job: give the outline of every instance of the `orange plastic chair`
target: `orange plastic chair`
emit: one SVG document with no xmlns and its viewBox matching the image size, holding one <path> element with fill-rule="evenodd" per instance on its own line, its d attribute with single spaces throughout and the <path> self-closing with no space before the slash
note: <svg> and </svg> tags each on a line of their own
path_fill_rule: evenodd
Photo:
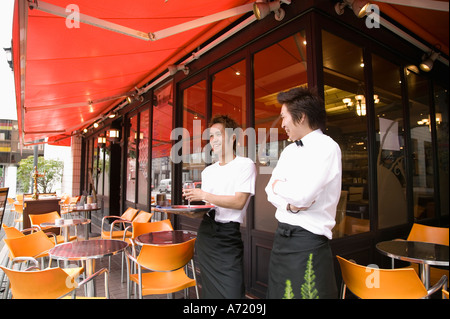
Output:
<svg viewBox="0 0 450 319">
<path fill-rule="evenodd" d="M 114 231 L 114 227 L 116 224 L 120 224 L 129 223 L 134 219 L 139 210 L 129 207 L 120 217 L 118 216 L 105 216 L 102 218 L 101 231 L 101 238 L 104 239 L 110 239 L 117 238 L 121 239 L 123 236 L 123 231 Z M 104 229 L 105 229 L 104 225 L 106 220 L 108 220 L 109 219 L 116 219 L 110 224 L 110 229 L 105 231 Z"/>
<path fill-rule="evenodd" d="M 91 276 L 79 283 L 75 282 L 83 271 L 83 267 L 64 269 L 58 267 L 41 270 L 37 267 L 31 267 L 24 271 L 20 271 L 0 266 L 1 269 L 5 272 L 9 279 L 11 286 L 12 297 L 16 299 L 52 299 L 61 298 L 72 292 L 72 298 L 76 298 L 76 289 L 82 286 L 99 275 L 105 272 L 105 286 L 106 298 L 109 298 L 109 274 L 106 268 L 101 269 Z"/>
<path fill-rule="evenodd" d="M 193 259 L 195 238 L 183 243 L 171 245 L 144 245 L 141 250 L 139 256 L 136 258 L 131 255 L 128 250 L 126 251 L 127 257 L 127 267 L 129 279 L 128 283 L 133 282 L 137 284 L 139 288 L 139 297 L 141 300 L 143 296 L 154 294 L 167 294 L 191 287 L 195 287 L 197 297 L 198 299 L 198 290 Z M 194 279 L 189 278 L 186 274 L 184 268 L 190 260 Z M 130 274 L 131 263 L 137 264 L 138 274 Z M 130 298 L 131 288 L 129 283 L 127 286 L 128 298 Z M 152 272 L 142 272 L 143 268 Z"/>
<path fill-rule="evenodd" d="M 428 297 L 437 291 L 441 290 L 447 283 L 447 277 L 443 275 L 439 283 L 427 290 L 414 270 L 410 268 L 394 269 L 381 269 L 362 266 L 338 256 L 337 256 L 341 269 L 342 277 L 345 285 L 344 289 L 343 300 L 345 297 L 345 289 L 347 288 L 358 297 L 362 299 L 419 299 Z"/>
<path fill-rule="evenodd" d="M 61 217 L 57 211 L 41 214 L 29 214 L 30 221 L 32 227 L 36 227 L 40 229 L 41 230 L 47 230 L 53 228 L 51 227 L 41 227 L 40 224 L 47 222 L 53 222 L 57 219 L 61 218 Z M 65 241 L 64 236 L 56 234 L 55 233 L 56 236 L 57 244 L 64 243 Z M 74 236 L 69 236 L 69 241 L 73 241 L 78 239 L 76 235 Z M 75 233 L 77 230 L 77 228 L 75 228 Z"/>
<path fill-rule="evenodd" d="M 172 224 L 169 219 L 153 222 L 148 222 L 144 223 L 133 221 L 131 226 L 127 227 L 124 234 L 123 240 L 131 244 L 132 248 L 132 253 L 135 258 L 136 256 L 136 249 L 135 238 L 143 234 L 158 231 L 168 231 L 173 230 Z M 126 238 L 125 234 L 130 231 L 131 229 L 131 237 Z M 123 273 L 123 259 L 122 261 L 122 275 Z M 123 276 L 120 277 L 123 283 Z"/>
</svg>

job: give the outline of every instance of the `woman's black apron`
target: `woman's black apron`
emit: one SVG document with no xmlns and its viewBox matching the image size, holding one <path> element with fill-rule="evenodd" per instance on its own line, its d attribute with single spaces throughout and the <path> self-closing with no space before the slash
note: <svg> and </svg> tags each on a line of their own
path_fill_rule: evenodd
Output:
<svg viewBox="0 0 450 319">
<path fill-rule="evenodd" d="M 214 220 L 214 212 L 210 212 L 204 216 L 198 231 L 196 243 L 196 247 L 197 259 L 200 270 L 201 284 L 201 298 L 210 299 L 241 299 L 245 297 L 245 291 L 243 273 L 243 244 L 240 231 L 240 224 L 236 222 L 224 223 L 219 223 Z"/>
</svg>

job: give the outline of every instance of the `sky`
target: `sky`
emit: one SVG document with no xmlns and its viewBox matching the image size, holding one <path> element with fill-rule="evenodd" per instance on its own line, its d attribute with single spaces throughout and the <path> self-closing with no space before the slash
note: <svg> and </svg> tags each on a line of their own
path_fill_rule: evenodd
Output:
<svg viewBox="0 0 450 319">
<path fill-rule="evenodd" d="M 17 120 L 17 113 L 14 86 L 13 73 L 10 68 L 6 56 L 6 52 L 2 49 L 11 47 L 12 29 L 12 21 L 14 0 L 0 0 L 0 94 L 1 98 L 0 105 L 0 119 L 8 119 Z"/>
</svg>

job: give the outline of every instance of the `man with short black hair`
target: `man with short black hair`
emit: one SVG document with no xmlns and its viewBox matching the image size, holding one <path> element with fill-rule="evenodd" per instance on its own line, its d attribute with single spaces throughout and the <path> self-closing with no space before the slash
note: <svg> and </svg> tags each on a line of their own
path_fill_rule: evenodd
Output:
<svg viewBox="0 0 450 319">
<path fill-rule="evenodd" d="M 309 297 L 328 298 L 337 298 L 337 290 L 334 273 L 333 257 L 329 245 L 335 220 L 336 208 L 340 197 L 342 170 L 340 146 L 321 130 L 325 128 L 326 114 L 322 100 L 316 93 L 306 88 L 300 87 L 279 93 L 278 100 L 282 106 L 281 111 L 282 127 L 286 132 L 290 140 L 296 142 L 289 145 L 284 149 L 265 189 L 269 200 L 277 209 L 275 217 L 278 221 L 278 227 L 275 233 L 269 268 L 269 276 L 267 298 L 284 298 L 288 280 L 295 298 Z M 312 278 L 304 275 L 315 275 L 314 282 L 307 282 Z M 307 271 L 309 264 L 313 267 Z"/>
</svg>

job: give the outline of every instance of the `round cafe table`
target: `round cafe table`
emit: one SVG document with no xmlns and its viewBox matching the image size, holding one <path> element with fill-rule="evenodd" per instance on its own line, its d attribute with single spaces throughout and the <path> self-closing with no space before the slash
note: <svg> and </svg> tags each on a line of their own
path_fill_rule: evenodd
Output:
<svg viewBox="0 0 450 319">
<path fill-rule="evenodd" d="M 91 218 L 91 214 L 93 211 L 96 212 L 101 210 L 102 208 L 97 205 L 98 206 L 94 207 L 85 208 L 81 206 L 77 207 L 75 207 L 69 211 L 71 212 L 69 213 L 82 213 L 84 214 L 84 218 L 89 219 Z M 89 224 L 86 230 L 86 238 L 93 237 L 97 237 L 101 235 L 99 234 L 91 233 L 91 231 L 90 224 Z"/>
<path fill-rule="evenodd" d="M 193 231 L 181 230 L 174 230 L 172 231 L 162 231 L 152 232 L 140 235 L 141 236 L 136 237 L 135 242 L 140 245 L 160 245 L 179 244 L 190 240 L 197 237 L 197 233 Z"/>
<path fill-rule="evenodd" d="M 82 218 L 84 219 L 61 219 L 60 223 L 52 222 L 45 222 L 40 224 L 41 229 L 42 228 L 51 227 L 57 227 L 61 229 L 61 232 L 64 237 L 64 241 L 68 243 L 70 235 L 69 227 L 74 226 L 76 226 L 74 227 L 81 225 L 88 224 L 92 221 L 90 219 L 86 219 Z"/>
<path fill-rule="evenodd" d="M 95 259 L 114 255 L 125 249 L 129 245 L 125 242 L 120 240 L 100 239 L 93 240 L 77 241 L 60 244 L 49 250 L 49 255 L 52 259 L 56 259 L 68 261 L 78 261 L 82 260 L 86 261 L 86 273 L 87 277 L 95 273 Z M 94 281 L 87 282 L 87 296 L 92 297 L 96 295 Z"/>
<path fill-rule="evenodd" d="M 421 242 L 402 240 L 392 240 L 378 243 L 376 247 L 378 251 L 387 256 L 396 259 L 419 264 L 420 275 L 426 289 L 430 288 L 430 265 L 439 266 L 449 266 L 449 248 L 448 246 L 425 242 Z"/>
</svg>

